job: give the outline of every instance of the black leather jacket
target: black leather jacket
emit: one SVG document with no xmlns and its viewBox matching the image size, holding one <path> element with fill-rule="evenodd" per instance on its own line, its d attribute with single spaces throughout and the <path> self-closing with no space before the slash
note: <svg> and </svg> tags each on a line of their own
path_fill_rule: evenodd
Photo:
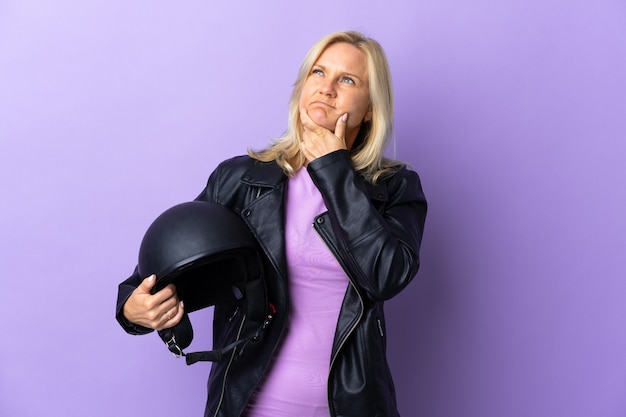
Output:
<svg viewBox="0 0 626 417">
<path fill-rule="evenodd" d="M 322 195 L 328 210 L 314 218 L 313 226 L 326 243 L 348 275 L 350 281 L 339 316 L 333 345 L 328 387 L 328 398 L 331 417 L 398 417 L 394 388 L 386 357 L 386 337 L 383 303 L 401 291 L 414 278 L 419 266 L 419 251 L 426 213 L 426 203 L 418 175 L 409 169 L 399 168 L 393 175 L 380 179 L 376 186 L 366 182 L 354 171 L 347 151 L 337 151 L 310 162 L 307 169 Z M 212 174 L 205 189 L 198 198 L 227 206 L 239 213 L 253 232 L 265 255 L 266 282 L 270 299 L 277 309 L 275 318 L 260 340 L 247 345 L 243 353 L 236 350 L 225 359 L 213 364 L 208 383 L 209 392 L 205 416 L 230 417 L 241 416 L 247 402 L 270 365 L 272 357 L 279 351 L 281 338 L 287 324 L 289 313 L 288 280 L 285 254 L 284 221 L 286 177 L 276 163 L 261 163 L 245 156 L 224 161 Z M 218 348 L 251 334 L 257 330 L 257 324 L 250 323 L 237 305 L 216 305 L 214 312 L 213 347 Z M 123 303 L 142 280 L 135 274 L 119 286 L 117 317 L 129 333 L 145 333 L 150 330 L 131 325 L 120 317 Z"/>
</svg>

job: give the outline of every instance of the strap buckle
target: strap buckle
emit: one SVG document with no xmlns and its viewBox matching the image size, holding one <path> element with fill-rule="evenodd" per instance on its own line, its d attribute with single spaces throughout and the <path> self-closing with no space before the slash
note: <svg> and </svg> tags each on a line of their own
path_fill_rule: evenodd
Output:
<svg viewBox="0 0 626 417">
<path fill-rule="evenodd" d="M 178 345 L 176 339 L 174 335 L 172 335 L 171 339 L 165 342 L 169 351 L 175 356 L 173 357 L 179 358 L 185 355 L 182 350 Z"/>
</svg>

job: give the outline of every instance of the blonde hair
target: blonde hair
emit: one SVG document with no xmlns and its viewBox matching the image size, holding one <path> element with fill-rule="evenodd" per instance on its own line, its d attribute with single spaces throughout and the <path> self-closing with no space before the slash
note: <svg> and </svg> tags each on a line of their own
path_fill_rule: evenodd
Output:
<svg viewBox="0 0 626 417">
<path fill-rule="evenodd" d="M 304 83 L 316 61 L 329 46 L 336 43 L 348 43 L 362 51 L 366 58 L 372 116 L 371 120 L 362 124 L 354 144 L 350 151 L 352 162 L 356 170 L 370 182 L 375 183 L 378 178 L 402 163 L 384 157 L 383 152 L 390 142 L 393 134 L 393 95 L 390 72 L 385 53 L 378 42 L 355 31 L 331 33 L 321 39 L 309 50 L 300 67 L 289 103 L 288 127 L 285 133 L 274 141 L 268 148 L 257 152 L 248 149 L 249 156 L 264 162 L 276 161 L 286 175 L 291 176 L 304 165 L 305 159 L 300 150 L 300 144 L 303 128 L 300 119 L 299 101 Z"/>
</svg>

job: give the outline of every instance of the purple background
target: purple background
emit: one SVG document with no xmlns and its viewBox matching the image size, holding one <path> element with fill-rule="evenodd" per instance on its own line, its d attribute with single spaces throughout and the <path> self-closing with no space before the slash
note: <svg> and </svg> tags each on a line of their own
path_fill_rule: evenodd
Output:
<svg viewBox="0 0 626 417">
<path fill-rule="evenodd" d="M 0 415 L 9 417 L 60 416 L 200 416 L 204 406 L 207 363 L 188 367 L 167 352 L 157 336 L 127 337 L 113 320 L 117 284 L 133 270 L 142 234 L 155 216 L 172 205 L 195 197 L 218 162 L 252 147 L 261 148 L 285 129 L 288 96 L 302 57 L 316 39 L 334 30 L 358 29 L 374 37 L 385 46 L 393 71 L 397 107 L 396 156 L 411 163 L 421 175 L 430 204 L 420 274 L 412 285 L 388 305 L 389 351 L 402 415 L 435 417 L 626 416 L 626 4 L 621 0 L 525 0 L 315 1 L 236 1 L 0 0 L 0 256 L 2 271 L 0 298 Z M 194 314 L 195 349 L 209 347 L 210 309 Z"/>
</svg>

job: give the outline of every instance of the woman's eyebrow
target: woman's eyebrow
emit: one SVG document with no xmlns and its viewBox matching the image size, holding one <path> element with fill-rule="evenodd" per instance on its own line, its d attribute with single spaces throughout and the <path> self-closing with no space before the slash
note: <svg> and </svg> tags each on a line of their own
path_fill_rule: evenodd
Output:
<svg viewBox="0 0 626 417">
<path fill-rule="evenodd" d="M 357 75 L 345 70 L 341 70 L 339 71 L 341 75 L 346 75 L 357 79 L 362 82 L 363 82 L 363 79 Z M 315 63 L 312 67 L 312 69 L 316 68 L 321 69 L 325 71 L 327 70 L 327 67 L 325 65 Z"/>
</svg>

